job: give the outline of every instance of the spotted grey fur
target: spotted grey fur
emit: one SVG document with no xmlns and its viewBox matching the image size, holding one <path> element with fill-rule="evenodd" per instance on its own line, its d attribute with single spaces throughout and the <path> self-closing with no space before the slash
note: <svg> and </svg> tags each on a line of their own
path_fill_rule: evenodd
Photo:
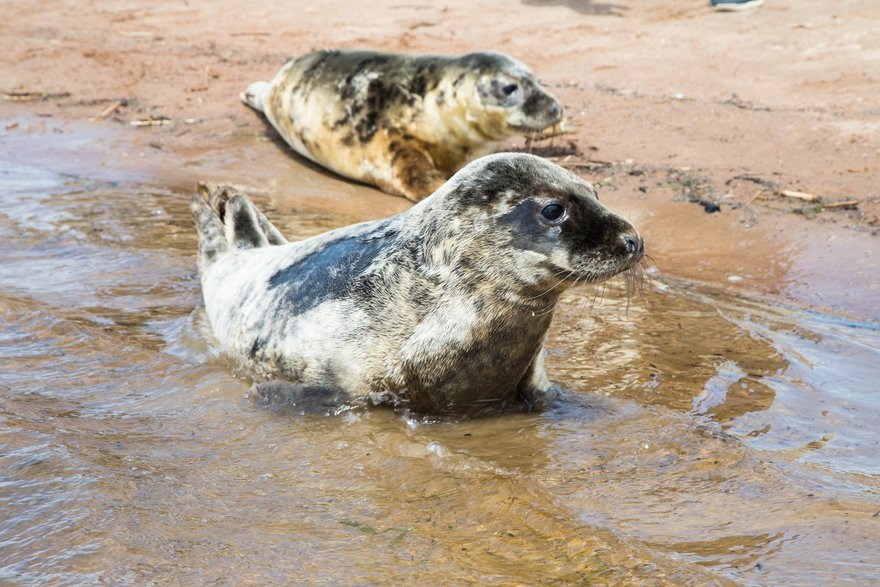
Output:
<svg viewBox="0 0 880 587">
<path fill-rule="evenodd" d="M 636 265 L 643 256 L 643 243 L 632 225 L 600 204 L 591 185 L 548 161 L 526 154 L 497 154 L 478 159 L 461 170 L 437 192 L 406 212 L 382 220 L 345 227 L 299 242 L 287 243 L 246 196 L 222 189 L 192 201 L 200 241 L 199 262 L 206 312 L 224 351 L 252 368 L 257 379 L 288 379 L 309 387 L 342 391 L 350 398 L 371 397 L 404 404 L 423 414 L 476 413 L 522 402 L 539 404 L 551 388 L 543 368 L 543 343 L 559 295 L 576 281 L 595 283 Z M 544 216 L 559 211 L 549 206 L 563 206 L 564 212 L 552 221 Z"/>
<path fill-rule="evenodd" d="M 468 161 L 493 151 L 503 140 L 519 134 L 539 132 L 562 121 L 562 106 L 541 87 L 526 65 L 500 53 L 475 53 L 458 57 L 405 55 L 379 52 L 330 50 L 313 52 L 288 62 L 271 81 L 251 84 L 241 97 L 246 103 L 262 113 L 297 153 L 343 176 L 373 184 L 390 193 L 417 201 L 437 190 L 443 182 Z"/>
</svg>

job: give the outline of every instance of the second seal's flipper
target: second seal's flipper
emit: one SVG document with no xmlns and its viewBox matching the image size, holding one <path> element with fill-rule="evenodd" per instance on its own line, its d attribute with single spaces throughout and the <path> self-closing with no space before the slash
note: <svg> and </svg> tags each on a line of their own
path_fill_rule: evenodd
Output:
<svg viewBox="0 0 880 587">
<path fill-rule="evenodd" d="M 401 195 L 413 202 L 418 202 L 430 195 L 445 183 L 447 178 L 437 169 L 434 163 L 428 155 L 420 149 L 405 146 L 398 149 L 391 160 L 393 177 L 393 182 L 379 182 L 379 187 L 384 191 L 397 195 Z"/>
<path fill-rule="evenodd" d="M 241 100 L 247 105 L 261 113 L 265 112 L 265 105 L 266 95 L 270 87 L 269 82 L 261 81 L 250 84 L 246 90 L 240 94 Z"/>
</svg>

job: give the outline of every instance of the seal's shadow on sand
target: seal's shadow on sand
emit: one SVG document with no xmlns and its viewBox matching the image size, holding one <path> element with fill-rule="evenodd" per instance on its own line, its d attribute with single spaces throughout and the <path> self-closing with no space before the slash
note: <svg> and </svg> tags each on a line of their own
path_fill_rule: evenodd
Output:
<svg viewBox="0 0 880 587">
<path fill-rule="evenodd" d="M 565 6 L 581 14 L 613 16 L 623 16 L 628 7 L 610 3 L 595 3 L 591 0 L 521 0 L 522 5 L 539 7 L 552 6 Z"/>
<path fill-rule="evenodd" d="M 354 180 L 337 174 L 301 155 L 294 150 L 263 115 L 252 111 L 255 116 L 264 127 L 264 131 L 263 136 L 267 137 L 280 151 L 294 162 L 325 177 L 352 185 L 365 186 L 378 191 L 376 187 L 372 185 Z"/>
</svg>

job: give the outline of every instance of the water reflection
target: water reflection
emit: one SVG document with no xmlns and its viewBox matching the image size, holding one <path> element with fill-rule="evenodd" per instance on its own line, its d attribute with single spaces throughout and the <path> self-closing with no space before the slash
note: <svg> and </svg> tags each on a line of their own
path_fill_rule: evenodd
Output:
<svg viewBox="0 0 880 587">
<path fill-rule="evenodd" d="M 677 410 L 702 414 L 711 411 L 715 421 L 726 423 L 746 413 L 765 409 L 773 403 L 774 391 L 763 380 L 787 368 L 787 359 L 774 349 L 772 341 L 742 328 L 720 312 L 716 306 L 689 294 L 683 287 L 673 295 L 653 293 L 626 308 L 619 294 L 604 296 L 601 303 L 605 310 L 584 313 L 584 301 L 591 296 L 590 291 L 569 299 L 558 315 L 558 322 L 563 324 L 551 342 L 563 349 L 552 356 L 564 373 L 570 371 L 587 384 L 587 389 L 632 399 L 644 404 L 662 405 Z"/>
</svg>

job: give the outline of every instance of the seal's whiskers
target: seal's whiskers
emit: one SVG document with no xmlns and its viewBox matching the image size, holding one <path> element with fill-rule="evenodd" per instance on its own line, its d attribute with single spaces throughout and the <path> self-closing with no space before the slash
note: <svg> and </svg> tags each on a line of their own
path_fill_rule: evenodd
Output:
<svg viewBox="0 0 880 587">
<path fill-rule="evenodd" d="M 558 281 L 555 285 L 546 290 L 541 293 L 534 296 L 523 298 L 524 301 L 529 301 L 537 299 L 545 296 L 551 292 L 555 290 L 564 282 L 569 279 L 576 272 L 573 270 L 566 270 L 564 269 L 560 271 L 551 276 L 555 278 L 561 275 L 566 274 L 563 278 Z"/>
</svg>

